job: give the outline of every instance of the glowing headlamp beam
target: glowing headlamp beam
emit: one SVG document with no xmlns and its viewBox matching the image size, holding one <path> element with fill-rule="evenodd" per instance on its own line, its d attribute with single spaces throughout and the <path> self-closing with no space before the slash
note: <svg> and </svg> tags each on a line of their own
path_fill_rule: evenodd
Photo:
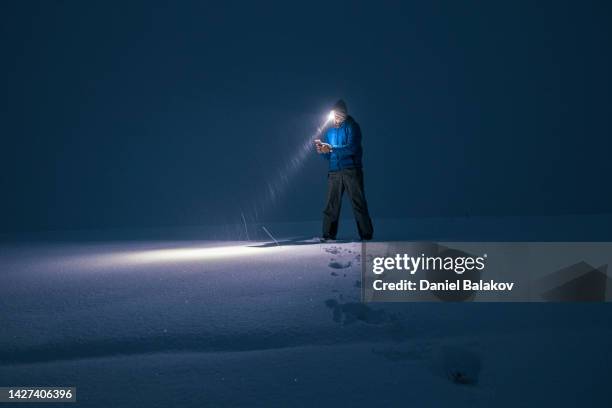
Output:
<svg viewBox="0 0 612 408">
<path fill-rule="evenodd" d="M 317 129 L 315 134 L 305 139 L 295 154 L 286 162 L 284 166 L 275 178 L 267 182 L 267 189 L 265 189 L 263 196 L 252 205 L 253 210 L 252 212 L 256 215 L 261 212 L 266 210 L 271 204 L 277 201 L 291 181 L 294 176 L 302 166 L 307 157 L 312 154 L 313 148 L 313 140 L 321 138 L 322 134 L 335 118 L 335 111 L 331 110 L 325 117 L 324 121 Z"/>
</svg>

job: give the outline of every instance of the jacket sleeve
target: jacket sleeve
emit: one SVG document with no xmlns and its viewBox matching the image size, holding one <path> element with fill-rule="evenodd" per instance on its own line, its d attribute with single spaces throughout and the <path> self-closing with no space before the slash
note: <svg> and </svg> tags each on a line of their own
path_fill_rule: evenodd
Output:
<svg viewBox="0 0 612 408">
<path fill-rule="evenodd" d="M 340 158 L 355 155 L 361 142 L 361 136 L 359 128 L 355 126 L 356 125 L 352 123 L 346 125 L 347 139 L 347 144 L 340 146 L 333 146 L 332 151 L 336 153 Z"/>
</svg>

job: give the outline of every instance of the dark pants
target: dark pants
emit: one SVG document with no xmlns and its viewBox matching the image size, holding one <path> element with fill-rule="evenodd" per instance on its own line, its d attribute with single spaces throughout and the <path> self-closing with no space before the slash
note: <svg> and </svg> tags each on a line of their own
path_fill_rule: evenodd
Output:
<svg viewBox="0 0 612 408">
<path fill-rule="evenodd" d="M 368 209 L 364 191 L 363 173 L 361 168 L 350 168 L 328 173 L 328 187 L 326 208 L 323 212 L 324 216 L 323 225 L 323 237 L 327 239 L 335 239 L 337 234 L 339 218 L 343 194 L 345 190 L 349 194 L 360 237 L 363 239 L 371 239 L 373 235 L 373 228 Z"/>
</svg>

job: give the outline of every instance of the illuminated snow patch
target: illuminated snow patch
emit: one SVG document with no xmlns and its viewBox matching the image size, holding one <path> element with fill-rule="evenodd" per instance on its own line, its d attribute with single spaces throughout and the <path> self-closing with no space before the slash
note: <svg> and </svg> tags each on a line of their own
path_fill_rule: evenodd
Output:
<svg viewBox="0 0 612 408">
<path fill-rule="evenodd" d="M 164 262 L 187 261 L 211 259 L 231 258 L 249 256 L 268 255 L 272 252 L 276 252 L 282 249 L 282 247 L 256 248 L 247 246 L 226 246 L 224 247 L 194 248 L 182 248 L 160 249 L 140 251 L 120 255 L 124 260 L 130 262 L 142 262 L 146 263 L 153 262 Z"/>
</svg>

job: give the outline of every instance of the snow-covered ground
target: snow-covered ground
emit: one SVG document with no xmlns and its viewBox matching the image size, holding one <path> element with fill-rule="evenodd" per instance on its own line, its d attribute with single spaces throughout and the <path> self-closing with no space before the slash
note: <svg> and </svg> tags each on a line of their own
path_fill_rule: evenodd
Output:
<svg viewBox="0 0 612 408">
<path fill-rule="evenodd" d="M 155 406 L 268 406 L 357 405 L 434 407 L 605 406 L 609 399 L 608 387 L 611 382 L 612 305 L 604 304 L 360 303 L 360 245 L 356 243 L 315 244 L 296 241 L 277 246 L 267 242 L 194 239 L 195 230 L 182 239 L 165 240 L 160 237 L 117 240 L 75 234 L 55 239 L 50 235 L 29 240 L 22 237 L 0 243 L 0 386 L 77 386 L 77 406 L 94 407 Z M 293 235 L 289 226 L 277 238 Z M 449 238 L 462 239 L 447 228 Z M 591 233 L 605 236 L 605 227 L 600 230 Z"/>
</svg>

